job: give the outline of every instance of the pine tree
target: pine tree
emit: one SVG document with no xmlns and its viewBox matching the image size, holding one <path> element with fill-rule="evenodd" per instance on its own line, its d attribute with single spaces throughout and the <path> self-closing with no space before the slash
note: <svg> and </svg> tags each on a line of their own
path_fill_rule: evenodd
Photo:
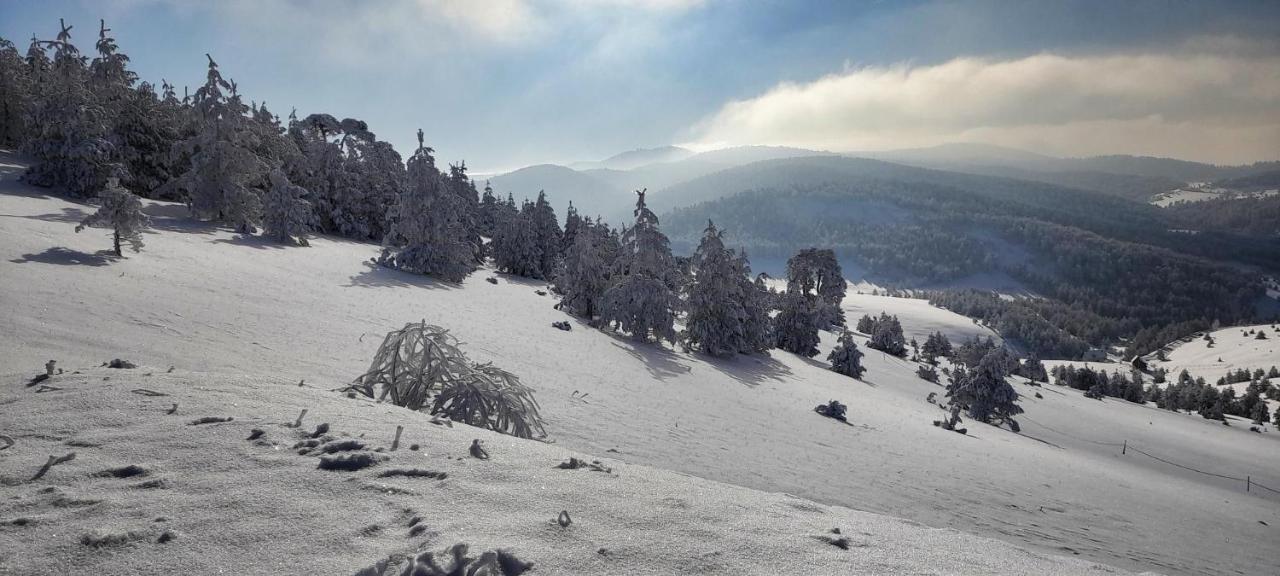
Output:
<svg viewBox="0 0 1280 576">
<path fill-rule="evenodd" d="M 992 350 L 970 369 L 956 368 L 951 377 L 951 383 L 947 388 L 947 395 L 953 403 L 964 408 L 971 418 L 986 423 L 1000 424 L 1006 421 L 1017 432 L 1017 424 L 1012 417 L 1022 412 L 1021 407 L 1017 405 L 1017 393 L 1005 379 L 1006 375 L 1004 354 L 998 350 Z"/>
<path fill-rule="evenodd" d="M 557 276 L 555 289 L 562 295 L 560 307 L 571 314 L 593 321 L 600 312 L 600 304 L 609 281 L 609 262 L 605 246 L 608 240 L 607 233 L 592 227 L 584 227 L 575 237 L 574 244 L 566 251 L 561 269 Z"/>
<path fill-rule="evenodd" d="M 770 311 L 772 307 L 770 293 L 758 277 L 754 282 L 751 278 L 751 270 L 745 250 L 735 254 L 735 277 L 739 285 L 739 294 L 744 315 L 743 320 L 743 344 L 739 351 L 743 353 L 756 353 L 763 352 L 773 347 L 774 341 Z"/>
<path fill-rule="evenodd" d="M 33 102 L 31 79 L 26 62 L 13 43 L 6 39 L 0 37 L 0 147 L 15 148 L 23 144 L 28 137 L 27 117 Z"/>
<path fill-rule="evenodd" d="M 423 133 L 418 130 L 419 147 L 407 164 L 407 183 L 392 210 L 389 229 L 379 261 L 382 265 L 415 273 L 435 276 L 450 282 L 460 282 L 475 269 L 475 247 L 470 244 L 472 232 L 467 229 L 467 216 L 461 198 L 447 189 L 444 177 L 436 167 L 431 149 L 423 144 Z"/>
<path fill-rule="evenodd" d="M 561 254 L 565 254 L 574 243 L 577 235 L 584 225 L 584 221 L 579 215 L 571 200 L 566 210 L 566 218 L 562 236 L 561 248 L 560 250 Z"/>
<path fill-rule="evenodd" d="M 782 297 L 781 308 L 774 320 L 774 331 L 777 348 L 806 357 L 812 357 L 818 355 L 819 331 L 816 305 L 814 299 L 789 290 Z"/>
<path fill-rule="evenodd" d="M 831 369 L 836 372 L 856 379 L 861 377 L 865 370 L 860 362 L 863 355 L 858 349 L 850 332 L 846 330 L 841 333 L 837 346 L 830 352 L 828 359 L 831 364 Z"/>
<path fill-rule="evenodd" d="M 870 315 L 864 314 L 858 321 L 855 329 L 862 334 L 870 335 L 874 331 L 875 323 L 874 319 L 872 319 Z"/>
<path fill-rule="evenodd" d="M 1036 355 L 1032 354 L 1020 366 L 1019 374 L 1031 381 L 1036 382 L 1048 382 L 1048 376 L 1044 365 Z"/>
<path fill-rule="evenodd" d="M 517 214 L 502 220 L 491 243 L 491 250 L 495 265 L 499 271 L 530 278 L 543 279 L 541 267 L 543 247 L 539 241 L 534 205 L 526 200 Z"/>
<path fill-rule="evenodd" d="M 39 95 L 28 123 L 34 130 L 24 148 L 37 160 L 24 177 L 27 182 L 37 186 L 61 188 L 75 197 L 92 197 L 104 189 L 109 180 L 124 176 L 109 135 L 113 118 L 89 90 L 89 72 L 85 58 L 71 41 L 71 27 L 62 23 L 58 37 L 52 41 L 32 41 L 36 46 L 29 52 L 36 66 L 41 66 L 39 45 L 48 45 L 54 48 L 54 57 L 47 74 L 36 74 Z"/>
<path fill-rule="evenodd" d="M 952 347 L 947 337 L 940 332 L 935 332 L 927 337 L 925 342 L 921 349 L 921 353 L 927 362 L 931 364 L 936 364 L 939 357 L 949 357 L 952 353 Z"/>
<path fill-rule="evenodd" d="M 260 222 L 262 205 L 259 191 L 253 185 L 265 180 L 269 167 L 252 149 L 252 137 L 245 114 L 249 109 L 241 100 L 233 83 L 223 79 L 214 60 L 206 54 L 209 62 L 205 84 L 195 92 L 194 107 L 199 123 L 198 132 L 180 145 L 191 156 L 190 168 L 162 188 L 161 194 L 170 193 L 170 189 L 181 190 L 193 215 L 199 218 L 226 222 L 240 232 L 253 233 Z"/>
<path fill-rule="evenodd" d="M 500 202 L 495 195 L 491 186 L 487 180 L 480 199 L 479 216 L 477 225 L 482 236 L 492 239 L 495 235 L 499 219 L 499 208 Z"/>
<path fill-rule="evenodd" d="M 744 296 L 735 254 L 724 246 L 721 232 L 709 221 L 703 237 L 692 259 L 693 278 L 688 288 L 686 327 L 680 337 L 685 350 L 693 350 L 714 356 L 723 357 L 750 350 L 746 342 Z"/>
<path fill-rule="evenodd" d="M 150 219 L 142 210 L 141 202 L 136 196 L 119 186 L 117 182 L 113 181 L 99 194 L 100 208 L 93 214 L 84 219 L 74 230 L 78 233 L 88 227 L 111 229 L 114 253 L 118 256 L 122 256 L 122 242 L 129 243 L 134 252 L 140 252 L 144 244 L 140 233 L 150 227 Z"/>
<path fill-rule="evenodd" d="M 869 348 L 876 349 L 891 355 L 901 357 L 906 355 L 906 345 L 902 327 L 897 317 L 882 313 L 880 318 L 876 320 L 871 337 L 867 344 Z"/>
<path fill-rule="evenodd" d="M 610 285 L 603 296 L 602 321 L 628 333 L 637 340 L 646 341 L 652 338 L 674 342 L 676 338 L 674 327 L 674 310 L 678 303 L 676 293 L 678 278 L 668 239 L 660 230 L 658 218 L 645 204 L 645 190 L 638 192 L 634 225 L 624 231 L 621 240 L 621 250 L 613 264 Z"/>
<path fill-rule="evenodd" d="M 536 278 L 543 279 L 553 279 L 559 263 L 562 249 L 562 233 L 553 208 L 548 201 L 544 192 L 540 191 L 536 200 L 532 206 L 531 220 L 534 232 L 534 236 L 537 247 Z"/>
<path fill-rule="evenodd" d="M 263 213 L 263 233 L 281 242 L 305 246 L 309 245 L 306 235 L 309 229 L 309 223 L 311 216 L 311 205 L 306 199 L 307 191 L 301 187 L 291 183 L 281 170 L 275 170 L 270 174 L 271 188 L 266 192 Z"/>
<path fill-rule="evenodd" d="M 832 250 L 828 249 L 807 248 L 802 250 L 787 261 L 787 291 L 798 291 L 802 294 L 817 297 L 815 304 L 818 310 L 820 329 L 828 329 L 833 326 L 842 326 L 846 323 L 841 305 L 847 290 L 847 285 L 838 262 Z"/>
</svg>

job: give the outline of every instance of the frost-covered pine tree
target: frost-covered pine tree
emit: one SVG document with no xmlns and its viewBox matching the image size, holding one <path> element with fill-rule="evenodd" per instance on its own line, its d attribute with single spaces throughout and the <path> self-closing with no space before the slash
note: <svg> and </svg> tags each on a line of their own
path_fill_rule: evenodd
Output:
<svg viewBox="0 0 1280 576">
<path fill-rule="evenodd" d="M 43 45 L 53 47 L 54 55 L 48 74 L 35 74 L 38 96 L 28 123 L 34 129 L 24 148 L 37 160 L 23 178 L 36 186 L 61 188 L 73 196 L 92 197 L 105 188 L 109 180 L 123 176 L 110 135 L 112 120 L 108 110 L 99 103 L 89 88 L 89 72 L 86 59 L 71 41 L 71 27 L 61 23 L 61 30 L 54 41 L 33 41 L 33 49 L 29 52 L 34 66 L 42 66 Z"/>
<path fill-rule="evenodd" d="M 122 256 L 122 242 L 127 242 L 134 252 L 140 252 L 144 244 L 140 233 L 150 227 L 150 219 L 143 211 L 139 198 L 121 187 L 116 181 L 111 181 L 98 197 L 100 206 L 96 212 L 83 220 L 74 230 L 78 233 L 88 227 L 111 229 L 114 253 L 118 256 Z"/>
<path fill-rule="evenodd" d="M 481 196 L 477 225 L 481 235 L 490 239 L 494 237 L 499 219 L 499 206 L 501 202 L 496 196 L 489 182 L 487 180 Z"/>
<path fill-rule="evenodd" d="M 897 317 L 882 313 L 879 319 L 875 320 L 873 331 L 867 347 L 879 350 L 891 355 L 901 357 L 906 355 L 906 344 L 901 325 Z"/>
<path fill-rule="evenodd" d="M 660 230 L 658 217 L 645 205 L 645 191 L 640 189 L 635 210 L 635 224 L 624 231 L 621 240 L 621 250 L 613 264 L 610 285 L 603 297 L 602 320 L 638 340 L 647 341 L 651 338 L 674 342 L 676 338 L 674 327 L 674 310 L 678 303 L 676 292 L 678 276 L 667 238 Z"/>
<path fill-rule="evenodd" d="M 841 305 L 847 290 L 847 284 L 842 275 L 842 271 L 833 251 L 829 249 L 806 248 L 802 250 L 787 261 L 787 290 L 798 291 L 803 294 L 817 297 L 818 319 L 820 329 L 829 329 L 833 326 L 842 326 L 846 323 Z"/>
<path fill-rule="evenodd" d="M 172 193 L 171 189 L 181 190 L 192 213 L 196 218 L 224 221 L 243 233 L 253 233 L 260 223 L 262 202 L 255 184 L 265 179 L 269 166 L 252 148 L 254 144 L 246 115 L 249 107 L 243 104 L 233 84 L 223 79 L 216 62 L 207 54 L 208 61 L 206 83 L 195 93 L 194 108 L 199 126 L 195 134 L 179 146 L 190 155 L 190 168 L 162 187 L 161 194 Z"/>
<path fill-rule="evenodd" d="M 583 221 L 571 200 L 566 210 L 566 218 L 562 238 L 560 250 L 562 254 L 566 253 L 573 245 L 579 232 L 583 225 Z"/>
<path fill-rule="evenodd" d="M 553 279 L 559 263 L 561 251 L 562 233 L 553 208 L 548 201 L 544 192 L 540 191 L 536 200 L 532 206 L 531 220 L 534 230 L 536 243 L 538 248 L 537 273 L 536 278 L 545 279 Z"/>
<path fill-rule="evenodd" d="M 947 388 L 947 396 L 951 398 L 952 403 L 965 409 L 971 418 L 983 422 L 997 425 L 1008 422 L 1015 432 L 1019 427 L 1012 417 L 1023 412 L 1017 404 L 1017 393 L 1005 379 L 1007 363 L 1002 350 L 990 350 L 976 365 L 969 369 L 959 368 L 953 371 L 950 384 Z"/>
<path fill-rule="evenodd" d="M 862 353 L 854 342 L 851 331 L 846 330 L 841 333 L 837 346 L 830 352 L 828 359 L 831 364 L 831 369 L 836 372 L 854 378 L 860 378 L 866 369 L 861 364 Z"/>
<path fill-rule="evenodd" d="M 873 333 L 875 325 L 875 321 L 871 316 L 864 314 L 858 321 L 855 328 L 858 332 L 869 335 Z"/>
<path fill-rule="evenodd" d="M 27 116 L 33 99 L 31 80 L 26 63 L 14 44 L 6 39 L 0 37 L 0 147 L 15 148 L 24 143 L 28 136 Z"/>
<path fill-rule="evenodd" d="M 812 357 L 818 354 L 819 333 L 816 302 L 814 297 L 809 297 L 789 290 L 782 295 L 779 314 L 773 319 L 774 336 L 777 348 L 806 357 Z"/>
<path fill-rule="evenodd" d="M 499 271 L 530 278 L 544 279 L 541 266 L 543 245 L 539 242 L 538 231 L 533 203 L 525 201 L 519 213 L 501 220 L 491 243 L 491 251 L 495 266 Z"/>
<path fill-rule="evenodd" d="M 303 246 L 308 246 L 307 234 L 311 217 L 311 205 L 306 199 L 307 193 L 305 189 L 290 182 L 284 172 L 278 169 L 270 174 L 271 186 L 265 194 L 263 210 L 263 233 L 281 242 Z"/>
<path fill-rule="evenodd" d="M 735 277 L 738 281 L 743 313 L 743 341 L 740 353 L 757 353 L 766 351 L 774 346 L 774 340 L 770 315 L 772 304 L 772 295 L 765 286 L 761 278 L 752 279 L 749 261 L 745 251 L 739 251 L 735 256 Z"/>
<path fill-rule="evenodd" d="M 680 339 L 685 350 L 693 350 L 714 356 L 723 357 L 733 355 L 747 348 L 745 329 L 746 313 L 743 304 L 742 284 L 735 255 L 724 246 L 722 234 L 709 220 L 708 225 L 691 261 L 692 279 L 688 287 L 686 307 L 688 314 Z"/>
<path fill-rule="evenodd" d="M 935 332 L 927 337 L 925 342 L 921 349 L 921 354 L 928 363 L 936 365 L 938 357 L 946 357 L 952 354 L 951 342 L 940 332 Z"/>
<path fill-rule="evenodd" d="M 576 234 L 574 243 L 565 253 L 561 268 L 557 276 L 555 288 L 562 296 L 560 303 L 561 309 L 573 315 L 592 320 L 600 314 L 600 305 L 605 291 L 608 285 L 610 260 L 606 250 L 606 244 L 610 239 L 607 234 L 608 230 L 600 230 L 592 226 L 586 226 Z"/>
<path fill-rule="evenodd" d="M 391 212 L 390 227 L 379 262 L 386 266 L 416 273 L 434 276 L 453 282 L 459 282 L 475 269 L 475 247 L 470 244 L 471 231 L 467 227 L 466 212 L 461 199 L 447 189 L 445 179 L 436 167 L 430 149 L 424 145 L 422 131 L 418 130 L 419 147 L 407 164 L 407 183 Z"/>
</svg>

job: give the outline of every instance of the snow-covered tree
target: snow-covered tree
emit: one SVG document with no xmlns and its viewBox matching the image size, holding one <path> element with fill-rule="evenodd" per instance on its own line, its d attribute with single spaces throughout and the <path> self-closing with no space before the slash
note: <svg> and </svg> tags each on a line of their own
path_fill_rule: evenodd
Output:
<svg viewBox="0 0 1280 576">
<path fill-rule="evenodd" d="M 499 219 L 499 207 L 501 202 L 494 193 L 494 192 L 487 180 L 481 196 L 477 226 L 480 234 L 491 239 L 494 237 L 497 227 Z"/>
<path fill-rule="evenodd" d="M 812 357 L 818 355 L 819 331 L 815 298 L 805 296 L 789 290 L 782 295 L 779 314 L 773 319 L 773 324 L 776 347 L 805 357 Z"/>
<path fill-rule="evenodd" d="M 745 328 L 746 313 L 743 304 L 742 284 L 734 253 L 724 246 L 722 232 L 709 221 L 701 241 L 692 258 L 692 280 L 688 287 L 687 309 L 688 313 L 681 339 L 683 348 L 721 357 L 728 356 L 747 350 Z"/>
<path fill-rule="evenodd" d="M 389 267 L 438 277 L 448 281 L 459 282 L 475 269 L 476 248 L 470 242 L 471 232 L 467 227 L 467 215 L 462 199 L 448 190 L 444 178 L 436 167 L 431 148 L 424 146 L 422 131 L 418 130 L 419 147 L 407 164 L 407 184 L 392 210 L 390 226 L 379 261 Z"/>
<path fill-rule="evenodd" d="M 55 54 L 47 74 L 35 74 L 37 97 L 28 123 L 33 129 L 23 148 L 37 160 L 24 176 L 25 180 L 37 186 L 61 188 L 73 196 L 92 197 L 105 188 L 109 180 L 123 176 L 110 135 L 112 122 L 109 112 L 89 89 L 89 72 L 86 59 L 71 41 L 71 27 L 62 22 L 60 33 L 51 41 L 34 41 L 29 54 L 34 68 L 46 66 L 41 60 L 42 46 L 51 46 Z"/>
<path fill-rule="evenodd" d="M 539 242 L 537 226 L 533 204 L 526 200 L 518 214 L 501 219 L 491 243 L 491 251 L 495 266 L 499 271 L 530 278 L 544 279 L 541 267 L 543 246 Z"/>
<path fill-rule="evenodd" d="M 921 354 L 928 363 L 935 365 L 938 357 L 949 357 L 952 353 L 952 347 L 950 342 L 945 335 L 940 332 L 935 332 L 927 337 L 925 342 L 921 349 Z"/>
<path fill-rule="evenodd" d="M 74 230 L 78 233 L 88 227 L 110 229 L 114 251 L 117 256 L 122 256 L 122 242 L 127 242 L 134 252 L 140 252 L 144 244 L 140 233 L 150 227 L 150 219 L 143 211 L 139 198 L 118 185 L 116 181 L 111 181 L 98 196 L 100 207 L 96 212 L 83 220 Z"/>
<path fill-rule="evenodd" d="M 257 185 L 264 181 L 270 167 L 253 149 L 253 137 L 246 114 L 250 107 L 243 104 L 233 84 L 223 79 L 216 63 L 209 55 L 206 83 L 195 92 L 194 105 L 198 126 L 197 132 L 179 146 L 190 156 L 190 167 L 163 187 L 159 194 L 172 193 L 173 189 L 181 190 L 193 215 L 199 218 L 226 222 L 242 233 L 253 233 L 260 223 L 262 204 Z"/>
<path fill-rule="evenodd" d="M 859 351 L 850 331 L 846 330 L 841 333 L 837 346 L 829 353 L 828 360 L 831 364 L 831 369 L 836 372 L 854 378 L 860 378 L 866 369 L 860 364 L 863 353 Z"/>
<path fill-rule="evenodd" d="M 575 236 L 574 244 L 566 251 L 561 268 L 557 276 L 555 288 L 561 295 L 560 308 L 573 315 L 592 320 L 600 313 L 600 308 L 604 293 L 608 285 L 610 263 L 606 244 L 611 240 L 606 229 L 602 230 L 592 226 L 584 226 Z"/>
<path fill-rule="evenodd" d="M 892 316 L 882 313 L 880 317 L 875 321 L 873 331 L 867 347 L 879 350 L 891 355 L 900 357 L 906 355 L 906 345 L 901 324 L 896 316 Z"/>
<path fill-rule="evenodd" d="M 820 329 L 828 329 L 833 326 L 842 326 L 846 323 L 841 305 L 847 289 L 847 285 L 838 262 L 832 250 L 828 249 L 807 248 L 802 250 L 787 261 L 787 291 L 798 291 L 803 294 L 817 297 L 818 320 Z"/>
<path fill-rule="evenodd" d="M 531 220 L 533 227 L 538 256 L 536 269 L 537 273 L 536 278 L 545 279 L 553 278 L 559 263 L 561 251 L 562 233 L 553 208 L 547 199 L 544 192 L 540 191 L 536 200 L 531 207 Z"/>
<path fill-rule="evenodd" d="M 951 374 L 951 382 L 947 389 L 947 396 L 951 398 L 952 403 L 965 409 L 971 418 L 986 423 L 1000 424 L 1007 422 L 1017 432 L 1017 424 L 1012 417 L 1023 412 L 1017 404 L 1017 393 L 1005 379 L 1007 362 L 1002 351 L 993 349 L 974 366 L 968 369 L 958 368 Z"/>
<path fill-rule="evenodd" d="M 561 254 L 566 253 L 576 240 L 576 236 L 583 226 L 584 221 L 579 215 L 571 200 L 566 210 L 566 219 L 562 235 L 561 248 Z"/>
<path fill-rule="evenodd" d="M 290 182 L 284 172 L 278 169 L 270 174 L 271 186 L 266 193 L 263 209 L 263 233 L 282 242 L 304 246 L 308 246 L 307 234 L 311 217 L 311 205 L 306 199 L 307 193 L 305 189 Z"/>
<path fill-rule="evenodd" d="M 674 310 L 678 303 L 676 295 L 678 280 L 668 238 L 660 231 L 658 217 L 645 205 L 645 190 L 637 191 L 638 197 L 634 225 L 624 231 L 621 240 L 621 250 L 613 264 L 610 287 L 605 292 L 602 308 L 602 321 L 628 333 L 637 340 L 646 341 L 651 338 L 675 341 Z"/>
<path fill-rule="evenodd" d="M 28 136 L 27 118 L 32 101 L 31 80 L 27 64 L 13 43 L 6 39 L 0 37 L 0 146 L 13 148 L 22 144 Z"/>
<path fill-rule="evenodd" d="M 1019 366 L 1018 374 L 1034 382 L 1048 382 L 1048 375 L 1045 367 L 1041 361 L 1036 355 L 1032 354 Z M 1137 377 L 1140 378 L 1140 371 Z"/>
</svg>

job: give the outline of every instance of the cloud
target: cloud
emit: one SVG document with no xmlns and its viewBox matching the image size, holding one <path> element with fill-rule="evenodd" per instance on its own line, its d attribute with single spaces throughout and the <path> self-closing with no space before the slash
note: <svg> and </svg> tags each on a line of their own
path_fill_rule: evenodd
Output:
<svg viewBox="0 0 1280 576">
<path fill-rule="evenodd" d="M 854 66 L 808 83 L 783 83 L 756 97 L 728 103 L 693 128 L 695 142 L 786 145 L 841 150 L 889 149 L 961 141 L 974 141 L 1025 147 L 1067 155 L 1126 153 L 1176 156 L 1220 162 L 1242 162 L 1276 158 L 1280 147 L 1280 56 L 1253 50 L 1188 51 L 1175 49 L 1165 53 L 1070 56 L 1045 53 L 1015 59 L 959 58 L 933 65 Z M 1224 46 L 1231 42 L 1197 42 L 1195 47 Z"/>
</svg>

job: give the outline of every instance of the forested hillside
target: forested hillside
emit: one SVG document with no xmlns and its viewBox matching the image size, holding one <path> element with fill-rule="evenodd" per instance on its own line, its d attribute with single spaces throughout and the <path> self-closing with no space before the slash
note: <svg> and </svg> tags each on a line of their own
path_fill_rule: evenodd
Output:
<svg viewBox="0 0 1280 576">
<path fill-rule="evenodd" d="M 1200 319 L 1234 322 L 1253 317 L 1256 302 L 1264 293 L 1259 270 L 1280 270 L 1280 249 L 1275 241 L 1206 230 L 1192 232 L 1158 208 L 1108 195 L 1025 181 L 913 168 L 877 161 L 842 158 L 805 158 L 758 163 L 705 177 L 665 192 L 682 198 L 712 200 L 674 212 L 667 218 L 675 247 L 683 250 L 709 217 L 721 225 L 731 240 L 756 257 L 776 257 L 808 244 L 830 246 L 873 279 L 893 285 L 912 286 L 943 284 L 977 274 L 996 272 L 1013 276 L 1042 298 L 1012 302 L 951 294 L 944 300 L 959 311 L 991 321 L 1011 338 L 1042 354 L 1077 356 L 1089 347 L 1115 343 L 1144 329 Z"/>
</svg>

